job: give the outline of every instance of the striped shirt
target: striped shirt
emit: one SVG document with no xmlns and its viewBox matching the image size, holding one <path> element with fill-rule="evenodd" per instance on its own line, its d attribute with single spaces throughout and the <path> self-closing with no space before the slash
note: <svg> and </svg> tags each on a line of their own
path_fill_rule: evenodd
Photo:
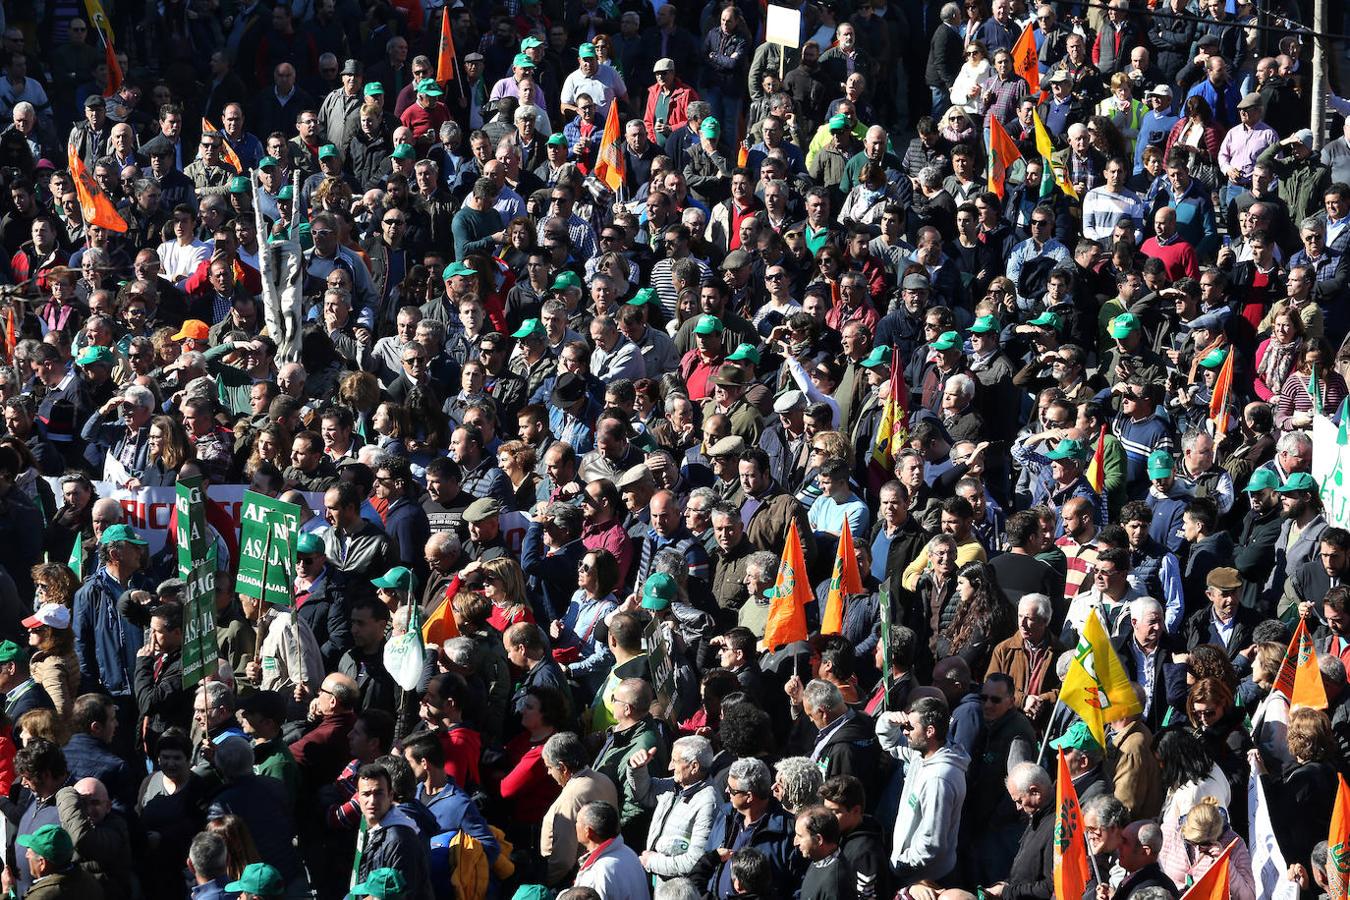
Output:
<svg viewBox="0 0 1350 900">
<path fill-rule="evenodd" d="M 1065 589 L 1065 599 L 1073 599 L 1090 579 L 1090 572 L 1096 565 L 1099 549 L 1096 543 L 1096 533 L 1088 543 L 1080 543 L 1069 535 L 1065 535 L 1055 540 L 1055 546 L 1063 552 L 1067 562 Z"/>
</svg>

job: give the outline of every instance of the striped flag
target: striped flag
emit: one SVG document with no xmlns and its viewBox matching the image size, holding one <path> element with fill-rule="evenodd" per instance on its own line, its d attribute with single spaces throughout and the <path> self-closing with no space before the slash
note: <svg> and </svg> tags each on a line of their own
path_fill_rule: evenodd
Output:
<svg viewBox="0 0 1350 900">
<path fill-rule="evenodd" d="M 908 440 L 908 388 L 905 382 L 898 350 L 892 350 L 892 360 L 888 392 L 883 402 L 883 410 L 868 467 L 869 481 L 874 490 L 892 478 L 895 461 Z M 876 349 L 884 351 L 884 345 Z"/>
<path fill-rule="evenodd" d="M 242 164 L 237 154 L 223 133 L 213 125 L 203 116 L 201 123 L 202 134 L 217 134 L 221 143 L 222 157 L 227 164 L 234 168 L 235 172 L 242 174 L 243 170 Z"/>
<path fill-rule="evenodd" d="M 1105 442 L 1107 429 L 1104 424 L 1100 430 L 1094 453 L 1087 471 L 1087 479 L 1093 490 L 1099 495 L 1103 494 L 1105 477 Z"/>
<path fill-rule="evenodd" d="M 1054 150 L 1052 141 L 1044 124 L 1041 120 L 1037 111 L 1033 108 L 1032 112 L 1037 152 L 1043 157 L 1046 171 L 1051 174 L 1054 183 L 1067 195 L 1075 199 L 1079 199 L 1077 193 L 1068 179 L 1067 170 L 1062 166 L 1055 166 L 1053 159 Z"/>
</svg>

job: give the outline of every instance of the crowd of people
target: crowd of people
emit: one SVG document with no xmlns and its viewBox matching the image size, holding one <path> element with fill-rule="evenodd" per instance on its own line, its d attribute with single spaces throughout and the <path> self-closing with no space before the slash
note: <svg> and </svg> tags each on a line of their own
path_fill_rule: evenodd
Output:
<svg viewBox="0 0 1350 900">
<path fill-rule="evenodd" d="M 1247 798 L 1257 779 L 1289 883 L 1315 898 L 1340 865 L 1326 845 L 1339 774 L 1350 773 L 1350 533 L 1312 473 L 1318 418 L 1341 415 L 1350 350 L 1350 104 L 1336 92 L 1343 41 L 1327 39 L 1329 108 L 1313 108 L 1311 2 L 814 0 L 801 6 L 798 47 L 764 41 L 769 10 L 751 1 L 516 0 L 444 7 L 405 0 L 50 2 L 0 10 L 0 338 L 0 810 L 7 818 L 1 888 L 18 900 L 199 900 L 273 898 L 664 900 L 1052 900 L 1060 757 L 1081 803 L 1095 900 L 1175 898 L 1215 865 L 1227 866 L 1231 900 L 1267 900 Z M 300 509 L 289 605 L 240 594 L 239 485 Z M 214 582 L 216 661 L 184 663 L 186 601 L 170 487 L 200 477 Z M 1097 733 L 1058 694 L 1093 621 L 1106 631 L 1140 706 Z M 1310 633 L 1328 703 L 1295 705 L 1277 677 L 1297 626 Z M 302 334 L 280 334 L 272 272 L 299 258 Z M 806 579 L 805 634 L 773 640 Z M 421 632 L 423 659 L 385 654 Z M 862 583 L 829 603 L 852 561 Z M 990 151 L 1006 132 L 1021 160 Z"/>
</svg>

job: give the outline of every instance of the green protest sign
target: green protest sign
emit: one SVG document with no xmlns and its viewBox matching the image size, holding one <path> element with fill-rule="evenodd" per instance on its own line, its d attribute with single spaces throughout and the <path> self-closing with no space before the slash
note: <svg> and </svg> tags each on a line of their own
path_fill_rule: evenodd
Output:
<svg viewBox="0 0 1350 900">
<path fill-rule="evenodd" d="M 178 577 L 186 582 L 191 578 L 194 565 L 205 559 L 207 543 L 203 495 L 201 487 L 202 480 L 200 476 L 180 478 L 176 484 L 175 512 L 176 540 L 178 563 Z"/>
<path fill-rule="evenodd" d="M 176 535 L 179 577 L 185 582 L 183 613 L 184 644 L 182 654 L 184 687 L 190 688 L 216 672 L 219 652 L 216 632 L 214 595 L 218 556 L 216 542 L 208 540 L 205 519 L 201 477 L 179 479 L 176 486 Z"/>
<path fill-rule="evenodd" d="M 295 570 L 296 540 L 300 517 L 300 507 L 247 490 L 244 495 L 241 511 L 240 562 L 236 579 L 236 592 L 244 596 L 260 599 L 279 607 L 290 607 L 292 603 L 292 577 Z"/>
<path fill-rule="evenodd" d="M 665 711 L 666 717 L 672 721 L 674 716 L 675 670 L 671 632 L 657 619 L 653 618 L 647 627 L 644 637 L 652 677 L 652 681 L 658 700 Z"/>
</svg>

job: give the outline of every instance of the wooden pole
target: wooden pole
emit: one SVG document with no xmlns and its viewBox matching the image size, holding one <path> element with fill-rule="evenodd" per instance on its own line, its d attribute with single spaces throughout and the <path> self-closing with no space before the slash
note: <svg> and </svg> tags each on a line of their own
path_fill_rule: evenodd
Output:
<svg viewBox="0 0 1350 900">
<path fill-rule="evenodd" d="M 1327 0 L 1314 0 L 1313 51 L 1311 89 L 1311 126 L 1314 150 L 1320 153 L 1325 139 L 1325 119 L 1327 103 L 1327 70 L 1335 54 L 1330 53 L 1325 35 L 1328 18 Z"/>
</svg>

